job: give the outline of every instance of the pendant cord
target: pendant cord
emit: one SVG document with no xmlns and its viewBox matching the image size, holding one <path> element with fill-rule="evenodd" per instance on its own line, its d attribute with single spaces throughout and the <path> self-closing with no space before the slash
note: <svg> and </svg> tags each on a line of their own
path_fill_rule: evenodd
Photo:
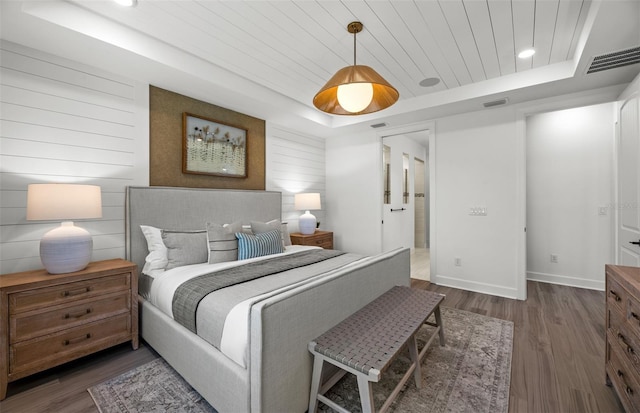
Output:
<svg viewBox="0 0 640 413">
<path fill-rule="evenodd" d="M 354 30 L 354 60 L 354 64 L 352 65 L 356 66 L 356 38 L 357 32 L 358 31 Z"/>
</svg>

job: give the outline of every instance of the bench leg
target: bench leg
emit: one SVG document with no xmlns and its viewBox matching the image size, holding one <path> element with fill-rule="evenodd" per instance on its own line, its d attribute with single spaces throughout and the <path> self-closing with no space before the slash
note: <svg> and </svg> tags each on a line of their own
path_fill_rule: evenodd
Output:
<svg viewBox="0 0 640 413">
<path fill-rule="evenodd" d="M 440 346 L 445 346 L 446 342 L 445 343 L 444 328 L 442 321 L 440 309 L 440 306 L 438 305 L 435 310 L 435 315 L 436 323 L 440 328 L 439 334 Z"/>
<path fill-rule="evenodd" d="M 364 413 L 374 413 L 374 403 L 372 389 L 372 383 L 368 380 L 366 376 L 358 374 L 357 376 L 357 380 L 360 398 L 361 399 L 362 411 Z"/>
<path fill-rule="evenodd" d="M 308 413 L 315 413 L 317 409 L 318 401 L 318 394 L 320 387 L 320 383 L 322 374 L 323 362 L 323 358 L 317 355 L 314 356 L 314 361 L 312 379 L 310 393 L 309 406 Z"/>
<path fill-rule="evenodd" d="M 408 344 L 411 362 L 415 365 L 414 376 L 416 387 L 420 390 L 422 381 L 421 372 L 421 366 L 416 337 L 415 333 L 409 340 Z"/>
</svg>

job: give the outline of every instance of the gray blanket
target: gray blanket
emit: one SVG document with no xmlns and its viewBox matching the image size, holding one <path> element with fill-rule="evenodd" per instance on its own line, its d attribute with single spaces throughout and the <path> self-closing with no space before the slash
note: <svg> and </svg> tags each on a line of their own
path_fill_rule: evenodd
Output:
<svg viewBox="0 0 640 413">
<path fill-rule="evenodd" d="M 315 249 L 300 252 L 290 255 L 263 260 L 202 275 L 191 279 L 179 286 L 173 296 L 172 307 L 174 319 L 192 332 L 197 333 L 196 312 L 201 301 L 209 294 L 220 289 L 271 275 L 321 262 L 344 254 L 343 252 L 334 250 Z"/>
</svg>

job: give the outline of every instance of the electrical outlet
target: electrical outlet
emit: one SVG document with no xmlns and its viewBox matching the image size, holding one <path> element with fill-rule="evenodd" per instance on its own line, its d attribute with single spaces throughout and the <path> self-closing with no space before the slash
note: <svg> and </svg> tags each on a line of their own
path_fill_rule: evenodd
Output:
<svg viewBox="0 0 640 413">
<path fill-rule="evenodd" d="M 558 255 L 556 254 L 550 254 L 550 262 L 554 263 L 558 263 Z"/>
<path fill-rule="evenodd" d="M 454 262 L 455 266 L 462 266 L 462 262 L 461 258 L 454 258 Z"/>
</svg>

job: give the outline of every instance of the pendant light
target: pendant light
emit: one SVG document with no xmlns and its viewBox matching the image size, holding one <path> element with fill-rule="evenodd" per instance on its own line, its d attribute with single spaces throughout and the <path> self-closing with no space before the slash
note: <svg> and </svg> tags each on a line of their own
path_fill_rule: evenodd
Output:
<svg viewBox="0 0 640 413">
<path fill-rule="evenodd" d="M 354 64 L 340 69 L 322 88 L 314 97 L 313 104 L 320 110 L 331 114 L 342 115 L 359 115 L 377 112 L 393 105 L 399 98 L 399 92 L 373 69 L 369 66 L 356 64 L 356 34 L 363 30 L 362 22 L 351 22 L 347 27 L 348 32 L 354 34 Z"/>
</svg>

